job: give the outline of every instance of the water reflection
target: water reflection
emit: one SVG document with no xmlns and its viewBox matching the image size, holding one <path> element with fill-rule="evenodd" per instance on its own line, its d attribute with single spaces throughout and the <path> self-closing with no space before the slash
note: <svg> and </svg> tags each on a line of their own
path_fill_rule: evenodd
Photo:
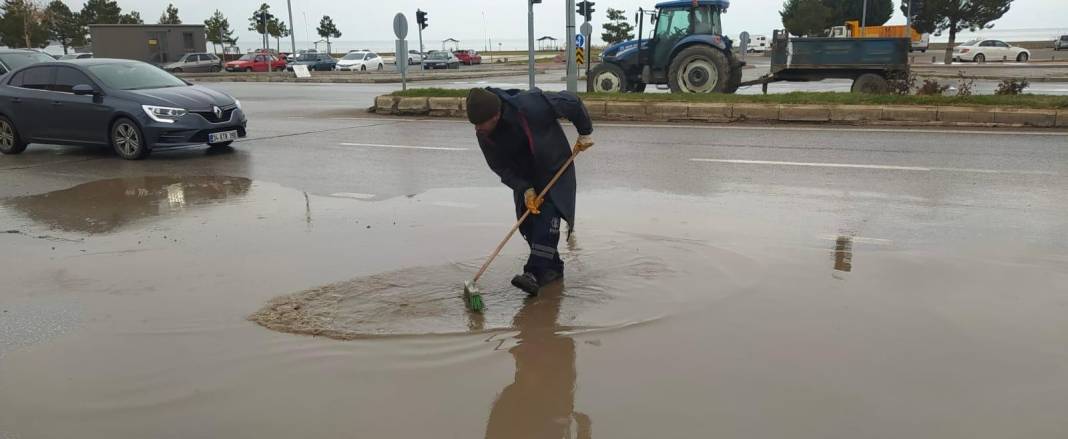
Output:
<svg viewBox="0 0 1068 439">
<path fill-rule="evenodd" d="M 251 180 L 243 178 L 211 176 L 188 176 L 184 177 L 139 177 L 103 180 L 87 183 L 63 190 L 37 195 L 13 198 L 0 202 L 0 207 L 21 213 L 35 221 L 60 230 L 93 234 L 110 232 L 134 221 L 179 213 L 195 206 L 211 204 L 246 195 L 251 187 Z"/>
<path fill-rule="evenodd" d="M 575 364 L 576 355 L 574 339 L 558 334 L 558 320 L 563 293 L 562 282 L 555 287 L 546 287 L 538 297 L 529 299 L 514 318 L 514 326 L 520 331 L 517 336 L 518 344 L 510 350 L 516 362 L 515 381 L 504 388 L 492 406 L 486 432 L 486 438 L 574 438 L 584 439 L 592 437 L 592 423 L 588 416 L 574 411 L 574 392 L 577 374 Z"/>
</svg>

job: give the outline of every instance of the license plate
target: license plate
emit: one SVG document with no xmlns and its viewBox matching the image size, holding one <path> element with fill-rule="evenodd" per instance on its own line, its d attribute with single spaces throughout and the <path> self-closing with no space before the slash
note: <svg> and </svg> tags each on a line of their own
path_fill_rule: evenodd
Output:
<svg viewBox="0 0 1068 439">
<path fill-rule="evenodd" d="M 238 139 L 238 132 L 235 130 L 228 131 L 209 134 L 209 143 L 217 143 L 236 140 Z"/>
</svg>

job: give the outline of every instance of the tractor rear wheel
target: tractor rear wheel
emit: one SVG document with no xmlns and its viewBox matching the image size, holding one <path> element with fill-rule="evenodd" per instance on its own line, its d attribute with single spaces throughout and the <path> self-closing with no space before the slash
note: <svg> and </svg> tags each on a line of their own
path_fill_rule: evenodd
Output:
<svg viewBox="0 0 1068 439">
<path fill-rule="evenodd" d="M 726 93 L 729 87 L 731 72 L 731 65 L 726 55 L 717 49 L 707 46 L 693 46 L 682 50 L 676 55 L 671 63 L 668 75 L 668 85 L 673 93 Z"/>
<path fill-rule="evenodd" d="M 728 86 L 725 92 L 729 94 L 735 93 L 739 88 L 742 81 L 743 67 L 742 63 L 732 56 L 730 57 L 731 71 L 728 82 Z"/>
</svg>

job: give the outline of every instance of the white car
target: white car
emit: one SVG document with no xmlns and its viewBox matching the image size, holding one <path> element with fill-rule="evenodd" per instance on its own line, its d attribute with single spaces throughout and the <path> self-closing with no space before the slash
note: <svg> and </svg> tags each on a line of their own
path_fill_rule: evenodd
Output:
<svg viewBox="0 0 1068 439">
<path fill-rule="evenodd" d="M 422 64 L 425 58 L 423 54 L 418 51 L 414 50 L 409 50 L 408 57 L 407 61 L 409 65 Z"/>
<path fill-rule="evenodd" d="M 980 63 L 988 61 L 1005 61 L 1027 62 L 1030 57 L 1030 52 L 1023 48 L 1012 46 L 1000 40 L 971 40 L 958 46 L 953 49 L 953 59 L 956 61 L 970 61 Z"/>
<path fill-rule="evenodd" d="M 384 67 L 384 60 L 377 54 L 370 51 L 352 51 L 338 61 L 335 69 L 339 71 L 365 71 L 372 70 L 381 71 Z"/>
</svg>

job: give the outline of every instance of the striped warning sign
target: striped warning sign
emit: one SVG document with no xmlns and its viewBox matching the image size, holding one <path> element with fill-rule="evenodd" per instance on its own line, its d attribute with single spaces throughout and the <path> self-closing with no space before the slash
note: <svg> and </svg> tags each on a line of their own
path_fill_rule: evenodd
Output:
<svg viewBox="0 0 1068 439">
<path fill-rule="evenodd" d="M 584 53 L 584 49 L 581 47 L 577 47 L 576 50 L 576 63 L 579 64 L 585 64 L 584 57 L 585 59 Z"/>
</svg>

